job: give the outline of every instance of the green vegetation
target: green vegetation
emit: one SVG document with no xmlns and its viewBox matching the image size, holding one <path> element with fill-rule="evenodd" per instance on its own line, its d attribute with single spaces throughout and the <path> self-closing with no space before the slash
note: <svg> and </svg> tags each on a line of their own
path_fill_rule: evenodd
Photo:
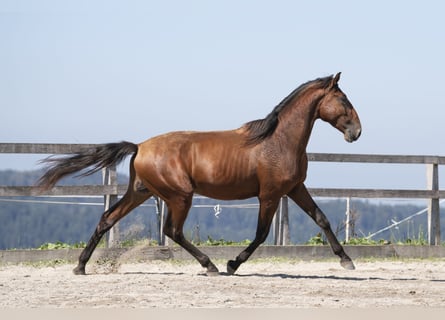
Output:
<svg viewBox="0 0 445 320">
<path fill-rule="evenodd" d="M 247 239 L 240 241 L 234 241 L 222 239 L 222 238 L 218 240 L 212 239 L 209 235 L 207 241 L 200 243 L 196 243 L 197 245 L 204 246 L 248 246 L 251 242 L 252 241 Z"/>
<path fill-rule="evenodd" d="M 347 241 L 342 241 L 342 245 L 388 245 L 392 244 L 401 245 L 428 245 L 427 240 L 423 238 L 413 239 L 407 239 L 403 241 L 399 240 L 399 241 L 392 242 L 384 239 L 376 240 L 370 239 L 365 237 L 361 238 L 357 237 L 356 238 L 352 238 Z M 327 241 L 323 237 L 321 233 L 318 233 L 317 235 L 310 238 L 305 244 L 310 245 L 328 245 Z"/>
<path fill-rule="evenodd" d="M 118 246 L 122 248 L 132 247 L 141 246 L 157 246 L 158 244 L 159 243 L 155 240 L 149 239 L 137 239 L 129 238 L 131 239 L 126 239 L 120 242 L 119 242 Z"/>
<path fill-rule="evenodd" d="M 344 241 L 343 243 L 347 245 L 386 245 L 390 244 L 390 242 L 386 240 L 383 239 L 379 240 L 378 241 L 366 238 L 352 238 L 351 240 L 350 238 L 348 242 Z"/>
<path fill-rule="evenodd" d="M 324 239 L 321 233 L 318 233 L 318 234 L 310 238 L 306 243 L 308 245 L 326 245 L 327 243 Z"/>
<path fill-rule="evenodd" d="M 62 241 L 58 241 L 55 243 L 50 243 L 50 242 L 42 244 L 42 245 L 37 248 L 39 250 L 46 250 L 65 249 L 69 249 L 84 248 L 86 247 L 86 243 L 85 242 L 81 242 L 73 244 L 69 244 L 61 242 Z"/>
</svg>

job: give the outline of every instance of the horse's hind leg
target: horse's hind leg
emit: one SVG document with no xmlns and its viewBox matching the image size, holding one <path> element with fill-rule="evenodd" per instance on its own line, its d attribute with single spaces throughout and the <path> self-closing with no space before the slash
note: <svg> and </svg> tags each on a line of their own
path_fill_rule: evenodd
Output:
<svg viewBox="0 0 445 320">
<path fill-rule="evenodd" d="M 354 265 L 351 259 L 345 252 L 343 248 L 337 239 L 330 226 L 330 224 L 326 216 L 316 204 L 310 195 L 306 188 L 304 184 L 300 184 L 287 195 L 306 212 L 316 223 L 316 224 L 322 228 L 329 242 L 334 253 L 340 257 L 340 265 L 346 269 L 351 270 L 355 269 Z"/>
<path fill-rule="evenodd" d="M 108 210 L 102 214 L 101 218 L 85 249 L 84 249 L 79 257 L 79 261 L 77 267 L 73 270 L 74 274 L 83 275 L 85 274 L 85 267 L 92 254 L 100 240 L 107 231 L 121 219 L 131 211 L 153 195 L 142 183 L 137 176 L 133 165 L 135 156 L 132 157 L 130 164 L 130 178 L 127 192 L 125 194 L 121 199 Z"/>
<path fill-rule="evenodd" d="M 216 266 L 211 262 L 210 258 L 198 249 L 191 243 L 185 239 L 183 232 L 183 226 L 192 202 L 192 196 L 185 196 L 183 197 L 175 197 L 175 199 L 170 199 L 166 201 L 168 209 L 168 213 L 163 230 L 165 234 L 177 243 L 193 256 L 201 265 L 203 267 L 207 269 L 207 275 L 217 275 L 219 272 Z"/>
<path fill-rule="evenodd" d="M 103 213 L 99 222 L 85 249 L 84 249 L 79 257 L 78 266 L 73 270 L 74 274 L 81 275 L 85 275 L 85 267 L 92 254 L 100 240 L 107 231 L 121 219 L 129 213 L 133 209 L 140 205 L 152 195 L 148 190 L 138 191 L 131 190 L 129 189 L 122 199 L 115 204 L 110 209 Z"/>
</svg>

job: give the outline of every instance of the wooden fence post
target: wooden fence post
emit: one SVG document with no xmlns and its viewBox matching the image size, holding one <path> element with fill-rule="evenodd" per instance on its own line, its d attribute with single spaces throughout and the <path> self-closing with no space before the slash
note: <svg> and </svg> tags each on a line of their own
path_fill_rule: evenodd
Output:
<svg viewBox="0 0 445 320">
<path fill-rule="evenodd" d="M 288 200 L 287 196 L 283 196 L 280 200 L 279 206 L 274 218 L 274 245 L 286 245 L 290 243 L 289 223 L 288 210 Z"/>
<path fill-rule="evenodd" d="M 282 241 L 281 232 L 281 212 L 280 208 L 281 204 L 281 200 L 280 199 L 280 204 L 274 216 L 273 220 L 274 230 L 274 245 L 280 245 Z"/>
<path fill-rule="evenodd" d="M 117 174 L 116 165 L 108 168 L 104 168 L 102 171 L 103 185 L 117 185 Z M 106 248 L 116 247 L 120 239 L 119 238 L 119 223 L 116 223 L 109 231 L 106 243 Z M 104 196 L 104 212 L 110 209 L 112 205 L 113 205 L 117 202 L 118 196 L 117 194 L 108 194 Z"/>
<path fill-rule="evenodd" d="M 350 212 L 350 202 L 351 198 L 347 196 L 346 201 L 346 213 L 345 230 L 345 241 L 346 243 L 349 242 L 350 236 Z"/>
<path fill-rule="evenodd" d="M 428 202 L 428 241 L 429 245 L 441 245 L 440 224 L 440 206 L 438 198 L 431 198 Z M 431 164 L 427 164 L 427 189 L 434 191 L 439 191 L 439 176 L 438 163 L 436 162 Z"/>
<path fill-rule="evenodd" d="M 162 246 L 168 245 L 168 239 L 165 235 L 163 231 L 165 218 L 165 202 L 160 198 L 156 196 L 154 197 L 155 201 L 155 204 L 157 216 L 158 228 L 158 243 L 161 247 Z"/>
<path fill-rule="evenodd" d="M 290 244 L 289 222 L 288 207 L 288 197 L 284 195 L 281 199 L 280 210 L 281 208 L 281 227 L 282 241 L 281 245 L 286 245 Z"/>
</svg>

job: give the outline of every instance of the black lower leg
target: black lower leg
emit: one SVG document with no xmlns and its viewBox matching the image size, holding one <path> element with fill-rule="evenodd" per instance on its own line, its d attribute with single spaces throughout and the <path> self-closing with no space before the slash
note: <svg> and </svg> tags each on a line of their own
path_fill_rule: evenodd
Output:
<svg viewBox="0 0 445 320">
<path fill-rule="evenodd" d="M 354 270 L 355 268 L 351 258 L 345 253 L 344 249 L 338 241 L 331 229 L 329 228 L 328 230 L 324 230 L 326 236 L 329 242 L 334 253 L 335 254 L 340 257 L 340 263 L 343 268 L 350 270 Z"/>
<path fill-rule="evenodd" d="M 218 269 L 211 261 L 209 257 L 202 252 L 184 237 L 183 230 L 184 223 L 192 203 L 193 194 L 189 194 L 180 196 L 173 197 L 167 202 L 168 210 L 168 215 L 167 215 L 163 230 L 165 235 L 166 235 L 178 244 L 194 257 L 201 265 L 203 267 L 207 269 L 207 274 L 211 275 L 215 275 L 219 273 Z"/>
<path fill-rule="evenodd" d="M 230 274 L 234 274 L 241 264 L 248 260 L 253 253 L 266 239 L 269 232 L 272 219 L 277 208 L 279 202 L 279 198 L 274 200 L 260 200 L 260 208 L 257 227 L 256 234 L 255 238 L 250 245 L 237 256 L 235 260 L 229 260 L 227 264 L 227 272 Z"/>
<path fill-rule="evenodd" d="M 73 273 L 77 275 L 84 275 L 86 274 L 85 269 L 86 264 L 89 260 L 93 252 L 97 246 L 103 236 L 111 227 L 107 226 L 106 228 L 100 228 L 100 223 L 99 225 L 95 231 L 87 244 L 86 248 L 82 251 L 79 257 L 78 264 L 73 270 Z"/>
<path fill-rule="evenodd" d="M 269 232 L 270 227 L 270 223 L 263 227 L 258 227 L 257 234 L 254 240 L 248 247 L 237 256 L 235 260 L 229 260 L 227 264 L 227 272 L 230 274 L 234 274 L 239 267 L 242 263 L 246 262 L 253 253 L 266 239 Z"/>
<path fill-rule="evenodd" d="M 207 269 L 207 274 L 211 275 L 218 274 L 219 272 L 218 268 L 214 265 L 208 256 L 203 253 L 192 244 L 186 240 L 182 232 L 182 231 L 175 232 L 173 228 L 172 229 L 170 224 L 166 224 L 164 228 L 164 233 L 178 244 L 194 257 L 201 265 L 202 267 Z"/>
<path fill-rule="evenodd" d="M 213 263 L 208 256 L 203 254 L 204 257 L 200 258 L 197 258 L 197 259 L 200 263 L 202 267 L 207 269 L 207 274 L 212 275 L 210 274 L 215 274 L 219 273 L 219 271 L 218 269 Z"/>
<path fill-rule="evenodd" d="M 219 273 L 218 269 L 213 263 L 208 256 L 203 253 L 184 238 L 182 236 L 182 241 L 180 240 L 181 241 L 174 240 L 180 245 L 194 257 L 200 263 L 202 267 L 207 269 L 207 274 L 210 275 L 214 275 Z"/>
<path fill-rule="evenodd" d="M 259 245 L 252 242 L 248 247 L 237 256 L 235 260 L 229 260 L 227 264 L 227 271 L 230 275 L 234 274 L 241 264 L 248 260 L 248 259 L 255 250 Z"/>
<path fill-rule="evenodd" d="M 304 184 L 299 184 L 292 190 L 287 195 L 304 210 L 315 222 L 318 226 L 322 228 L 329 242 L 334 253 L 341 258 L 341 264 L 344 268 L 349 269 L 355 269 L 351 259 L 346 254 L 343 248 L 332 231 L 328 220 L 326 216 L 316 204 L 307 190 Z"/>
<path fill-rule="evenodd" d="M 344 249 L 331 229 L 330 224 L 326 217 L 321 210 L 317 207 L 316 209 L 315 220 L 318 225 L 322 228 L 331 247 L 334 253 L 335 254 L 340 257 L 340 265 L 346 269 L 351 270 L 356 269 L 350 257 L 345 253 Z"/>
</svg>

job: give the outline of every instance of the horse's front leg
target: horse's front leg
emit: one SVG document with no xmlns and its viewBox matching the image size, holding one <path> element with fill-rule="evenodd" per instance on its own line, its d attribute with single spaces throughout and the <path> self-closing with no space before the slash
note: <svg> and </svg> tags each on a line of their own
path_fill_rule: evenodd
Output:
<svg viewBox="0 0 445 320">
<path fill-rule="evenodd" d="M 272 200 L 260 200 L 260 207 L 257 226 L 256 237 L 248 247 L 237 256 L 235 260 L 228 261 L 227 266 L 227 272 L 230 274 L 234 274 L 241 264 L 248 260 L 251 255 L 257 248 L 261 244 L 265 241 L 268 235 L 273 217 L 278 207 L 279 202 L 280 198 Z"/>
<path fill-rule="evenodd" d="M 331 247 L 334 253 L 339 256 L 341 260 L 340 265 L 346 269 L 351 270 L 355 269 L 354 265 L 351 259 L 345 252 L 332 230 L 330 226 L 330 223 L 325 215 L 321 210 L 316 204 L 303 183 L 301 183 L 295 187 L 292 191 L 288 193 L 288 196 L 298 205 L 315 221 L 318 226 L 322 228 Z"/>
</svg>

